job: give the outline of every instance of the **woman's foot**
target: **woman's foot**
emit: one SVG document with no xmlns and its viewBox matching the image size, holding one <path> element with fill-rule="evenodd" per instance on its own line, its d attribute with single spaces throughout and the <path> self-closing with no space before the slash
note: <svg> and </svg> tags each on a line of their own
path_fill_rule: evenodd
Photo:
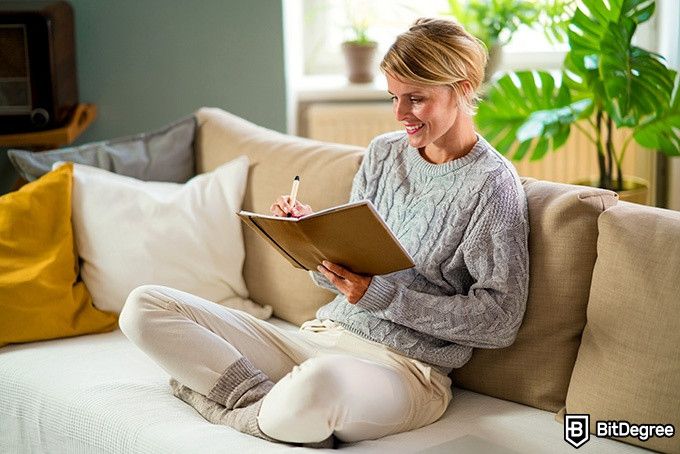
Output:
<svg viewBox="0 0 680 454">
<path fill-rule="evenodd" d="M 202 416 L 211 423 L 229 426 L 241 432 L 267 440 L 276 442 L 277 440 L 270 438 L 260 430 L 257 421 L 257 416 L 262 402 L 262 398 L 243 407 L 230 409 L 177 382 L 174 378 L 170 378 L 170 383 L 173 393 L 177 397 L 194 408 Z"/>
<path fill-rule="evenodd" d="M 268 436 L 260 430 L 257 419 L 263 399 L 272 388 L 274 384 L 263 372 L 253 366 L 247 358 L 241 357 L 224 371 L 214 386 L 210 389 L 207 397 L 181 384 L 173 378 L 169 380 L 174 395 L 190 405 L 207 420 L 214 424 L 226 425 L 242 432 L 270 441 L 278 441 Z M 332 435 L 326 439 L 319 442 L 302 444 L 302 446 L 318 448 L 334 448 L 334 439 Z"/>
<path fill-rule="evenodd" d="M 233 428 L 243 433 L 251 435 L 273 442 L 281 442 L 268 436 L 261 431 L 257 423 L 257 417 L 262 401 L 262 399 L 247 406 L 230 410 L 220 404 L 181 384 L 171 377 L 170 384 L 174 395 L 192 407 L 207 420 L 214 424 L 225 425 Z M 335 437 L 332 436 L 322 441 L 314 443 L 301 443 L 300 446 L 319 449 L 333 449 L 335 445 Z"/>
</svg>

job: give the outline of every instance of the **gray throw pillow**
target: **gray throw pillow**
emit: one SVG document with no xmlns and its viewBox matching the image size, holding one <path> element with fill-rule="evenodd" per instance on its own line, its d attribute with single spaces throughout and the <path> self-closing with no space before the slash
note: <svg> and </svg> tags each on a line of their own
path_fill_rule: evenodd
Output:
<svg viewBox="0 0 680 454">
<path fill-rule="evenodd" d="M 156 131 L 105 141 L 95 142 L 79 146 L 40 152 L 13 149 L 8 151 L 8 155 L 13 165 L 25 180 L 32 181 L 51 170 L 53 163 L 60 161 L 68 161 L 100 168 L 119 174 L 147 181 L 158 181 L 183 183 L 195 175 L 195 165 L 193 145 L 197 121 L 193 115 L 172 123 Z"/>
</svg>

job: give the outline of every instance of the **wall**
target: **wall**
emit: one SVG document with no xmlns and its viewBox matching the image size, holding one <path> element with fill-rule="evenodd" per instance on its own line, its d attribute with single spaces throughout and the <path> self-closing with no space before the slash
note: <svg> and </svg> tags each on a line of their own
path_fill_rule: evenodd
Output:
<svg viewBox="0 0 680 454">
<path fill-rule="evenodd" d="M 201 106 L 220 107 L 263 126 L 286 132 L 286 102 L 284 69 L 282 5 L 280 1 L 264 0 L 203 0 L 195 2 L 180 0 L 70 0 L 76 19 L 76 39 L 80 100 L 96 104 L 99 112 L 98 119 L 77 143 L 116 137 L 150 130 L 194 111 Z M 0 150 L 0 192 L 5 192 L 15 179 L 5 152 Z"/>
</svg>

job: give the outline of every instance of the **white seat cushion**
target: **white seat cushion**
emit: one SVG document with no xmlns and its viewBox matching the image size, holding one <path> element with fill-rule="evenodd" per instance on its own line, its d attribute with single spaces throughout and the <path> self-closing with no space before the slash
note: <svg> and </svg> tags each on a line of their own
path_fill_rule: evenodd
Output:
<svg viewBox="0 0 680 454">
<path fill-rule="evenodd" d="M 210 452 L 236 453 L 249 452 L 266 453 L 289 452 L 290 446 L 266 442 L 237 432 L 229 428 L 210 424 L 191 408 L 171 395 L 166 373 L 125 338 L 119 330 L 110 333 L 10 346 L 0 350 L 0 452 L 60 452 L 77 453 L 116 452 L 152 453 L 167 452 L 183 453 Z M 435 424 L 410 432 L 340 447 L 342 451 L 359 453 L 416 452 L 447 443 L 440 452 L 449 452 L 455 447 L 474 446 L 500 446 L 519 452 L 575 452 L 562 438 L 562 425 L 556 422 L 552 413 L 462 390 L 454 390 L 454 400 L 442 419 Z M 637 452 L 642 450 L 618 442 L 592 438 L 579 452 Z M 275 319 L 277 326 L 286 324 Z"/>
</svg>

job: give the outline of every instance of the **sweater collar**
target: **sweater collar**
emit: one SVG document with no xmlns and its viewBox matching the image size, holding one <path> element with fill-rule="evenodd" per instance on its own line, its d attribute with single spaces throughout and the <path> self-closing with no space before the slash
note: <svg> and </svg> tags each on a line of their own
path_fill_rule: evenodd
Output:
<svg viewBox="0 0 680 454">
<path fill-rule="evenodd" d="M 477 160 L 490 146 L 483 137 L 477 134 L 477 142 L 470 151 L 465 156 L 440 164 L 434 164 L 429 162 L 422 157 L 419 151 L 408 143 L 408 139 L 405 135 L 407 158 L 413 170 L 424 175 L 431 176 L 441 176 L 457 170 Z"/>
</svg>

